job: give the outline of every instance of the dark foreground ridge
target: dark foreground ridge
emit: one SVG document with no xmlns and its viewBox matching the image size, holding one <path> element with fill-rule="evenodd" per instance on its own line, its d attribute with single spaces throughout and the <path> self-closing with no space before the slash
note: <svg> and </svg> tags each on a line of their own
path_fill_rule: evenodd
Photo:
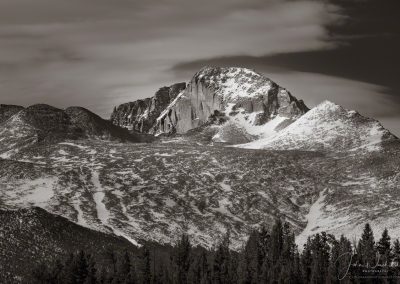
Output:
<svg viewBox="0 0 400 284">
<path fill-rule="evenodd" d="M 63 217 L 48 213 L 43 209 L 36 207 L 16 210 L 0 210 L 0 283 L 38 283 L 31 280 L 31 274 L 32 268 L 43 262 L 46 263 L 51 263 L 56 259 L 64 259 L 71 253 L 79 250 L 83 250 L 92 255 L 94 261 L 102 265 L 108 251 L 125 251 L 123 250 L 135 251 L 137 248 L 125 239 L 114 235 L 92 230 L 78 225 Z"/>
<path fill-rule="evenodd" d="M 135 247 L 124 239 L 93 231 L 70 222 L 64 218 L 50 214 L 39 208 L 32 208 L 15 211 L 0 211 L 0 222 L 2 235 L 1 250 L 4 254 L 1 259 L 2 268 L 0 282 L 5 283 L 240 283 L 365 283 L 364 279 L 373 279 L 373 283 L 388 283 L 387 279 L 395 279 L 400 276 L 400 243 L 397 239 L 392 242 L 388 230 L 384 230 L 380 239 L 375 241 L 371 226 L 366 223 L 360 239 L 352 241 L 342 236 L 338 240 L 332 235 L 322 232 L 309 237 L 304 247 L 299 250 L 294 240 L 294 235 L 288 224 L 277 219 L 270 231 L 263 227 L 258 231 L 253 231 L 242 249 L 238 253 L 229 249 L 230 239 L 229 231 L 210 251 L 200 247 L 193 247 L 187 235 L 178 236 L 174 246 L 146 243 L 140 248 Z"/>
</svg>

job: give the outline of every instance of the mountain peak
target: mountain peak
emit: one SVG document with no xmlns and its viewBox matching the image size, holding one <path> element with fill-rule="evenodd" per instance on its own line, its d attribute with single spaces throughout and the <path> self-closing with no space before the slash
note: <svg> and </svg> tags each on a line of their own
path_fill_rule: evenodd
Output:
<svg viewBox="0 0 400 284">
<path fill-rule="evenodd" d="M 155 133 L 185 133 L 190 130 L 209 123 L 211 117 L 222 113 L 234 123 L 229 124 L 247 137 L 252 136 L 245 129 L 255 125 L 262 125 L 279 115 L 289 119 L 295 119 L 309 110 L 302 101 L 298 100 L 285 89 L 275 83 L 265 76 L 250 69 L 235 67 L 204 67 L 194 75 L 184 91 L 179 95 L 157 119 L 157 123 L 153 128 Z"/>
<path fill-rule="evenodd" d="M 183 83 L 161 88 L 154 97 L 123 104 L 114 109 L 111 120 L 114 124 L 146 133 L 155 134 L 170 134 L 174 133 L 183 134 L 195 128 L 215 122 L 215 116 L 223 115 L 232 122 L 228 124 L 237 130 L 233 132 L 225 128 L 225 133 L 243 133 L 247 140 L 252 139 L 252 135 L 259 135 L 260 127 L 256 129 L 252 126 L 260 126 L 265 124 L 279 115 L 286 122 L 281 127 L 286 126 L 309 110 L 302 100 L 298 100 L 286 90 L 262 74 L 250 69 L 238 67 L 219 67 L 205 66 L 194 75 L 187 85 Z M 252 127 L 251 134 L 246 131 Z"/>
<path fill-rule="evenodd" d="M 204 75 L 223 74 L 232 75 L 232 76 L 240 74 L 247 74 L 252 75 L 263 76 L 264 78 L 264 75 L 255 71 L 255 70 L 242 67 L 238 67 L 234 66 L 228 67 L 208 66 L 203 66 L 195 75 L 196 77 L 197 73 L 199 75 Z"/>
<path fill-rule="evenodd" d="M 344 109 L 343 107 L 333 102 L 328 100 L 324 100 L 324 101 L 317 105 L 309 111 L 309 116 L 315 115 L 320 116 L 329 116 L 343 114 L 348 114 L 349 110 Z M 350 111 L 353 112 L 355 111 Z"/>
<path fill-rule="evenodd" d="M 322 109 L 337 109 L 342 108 L 341 106 L 333 102 L 328 100 L 324 100 L 324 101 L 317 105 L 316 107 Z"/>
<path fill-rule="evenodd" d="M 363 116 L 353 110 L 348 110 L 339 105 L 329 101 L 324 101 L 299 118 L 295 122 L 272 137 L 255 141 L 238 147 L 257 149 L 263 148 L 270 149 L 285 149 L 318 150 L 339 152 L 346 150 L 361 150 L 374 151 L 379 150 L 383 141 L 396 138 L 376 120 Z"/>
<path fill-rule="evenodd" d="M 225 100 L 229 100 L 231 101 L 243 98 L 254 97 L 268 93 L 269 90 L 277 86 L 275 83 L 265 76 L 250 69 L 237 67 L 204 67 L 193 76 L 192 85 L 200 83 L 204 85 L 205 87 L 214 89 L 216 93 L 224 97 Z"/>
</svg>

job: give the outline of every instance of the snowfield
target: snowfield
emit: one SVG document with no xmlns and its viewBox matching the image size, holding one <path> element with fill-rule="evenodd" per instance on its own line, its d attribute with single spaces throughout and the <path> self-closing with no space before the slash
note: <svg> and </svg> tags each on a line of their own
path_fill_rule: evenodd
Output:
<svg viewBox="0 0 400 284">
<path fill-rule="evenodd" d="M 188 84 L 183 83 L 161 88 L 154 97 L 121 105 L 114 110 L 111 121 L 107 121 L 85 109 L 74 107 L 63 110 L 41 104 L 24 108 L 2 107 L 13 115 L 0 121 L 0 209 L 38 206 L 52 213 L 61 215 L 80 225 L 110 234 L 122 236 L 135 245 L 144 240 L 173 244 L 182 233 L 188 233 L 194 244 L 212 248 L 229 230 L 231 237 L 231 248 L 238 250 L 242 247 L 250 232 L 262 226 L 271 227 L 277 217 L 288 222 L 297 236 L 296 241 L 301 247 L 310 235 L 323 231 L 336 235 L 359 236 L 361 228 L 368 222 L 379 232 L 387 226 L 393 238 L 400 238 L 400 231 L 397 227 L 400 214 L 400 140 L 382 127 L 379 122 L 327 101 L 310 110 L 303 102 L 260 73 L 243 68 L 206 67 L 197 72 Z M 159 135 L 157 137 L 130 132 L 111 123 Z"/>
<path fill-rule="evenodd" d="M 299 245 L 304 243 L 308 235 L 322 231 L 335 234 L 357 235 L 365 222 L 370 222 L 379 228 L 394 228 L 400 212 L 398 194 L 400 181 L 399 168 L 400 149 L 399 145 L 381 144 L 381 151 L 365 152 L 361 155 L 353 155 L 349 152 L 341 153 L 254 150 L 202 144 L 187 137 L 183 139 L 162 140 L 152 144 L 114 143 L 100 140 L 78 140 L 23 149 L 6 160 L 0 160 L 0 198 L 2 207 L 11 208 L 37 205 L 53 213 L 62 215 L 83 226 L 122 236 L 134 243 L 144 239 L 165 243 L 173 243 L 181 232 L 187 232 L 192 236 L 194 243 L 212 247 L 228 229 L 232 236 L 232 248 L 239 250 L 251 229 L 264 225 L 270 226 L 278 216 L 286 219 L 298 235 L 297 240 Z M 400 231 L 393 231 L 391 235 L 400 238 Z"/>
</svg>

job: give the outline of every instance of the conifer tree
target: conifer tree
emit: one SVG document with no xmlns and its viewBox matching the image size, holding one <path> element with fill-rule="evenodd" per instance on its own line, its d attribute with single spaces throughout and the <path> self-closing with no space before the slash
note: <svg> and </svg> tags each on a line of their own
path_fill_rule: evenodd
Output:
<svg viewBox="0 0 400 284">
<path fill-rule="evenodd" d="M 341 283 L 344 281 L 349 281 L 352 271 L 348 268 L 351 268 L 351 264 L 353 252 L 352 249 L 351 242 L 346 238 L 342 235 L 338 241 L 334 240 L 333 245 L 331 251 L 331 260 L 329 268 L 329 278 L 332 283 Z"/>
<path fill-rule="evenodd" d="M 96 273 L 97 275 L 97 271 L 95 262 L 91 255 L 87 255 L 87 275 L 84 283 L 87 284 L 94 284 L 98 283 Z"/>
<path fill-rule="evenodd" d="M 106 252 L 106 257 L 110 263 L 111 267 L 111 268 L 108 274 L 108 280 L 112 283 L 117 276 L 117 256 L 114 251 L 110 247 Z"/>
<path fill-rule="evenodd" d="M 393 261 L 395 261 L 400 267 L 400 244 L 399 239 L 396 239 L 393 244 L 393 250 L 392 255 Z"/>
<path fill-rule="evenodd" d="M 264 226 L 263 226 L 260 231 L 259 236 L 259 245 L 260 253 L 259 257 L 260 267 L 259 279 L 258 280 L 262 283 L 267 283 L 268 279 L 270 279 L 269 272 L 272 263 L 270 249 L 270 242 L 271 236 L 269 230 Z"/>
<path fill-rule="evenodd" d="M 33 278 L 35 281 L 35 283 L 42 284 L 49 283 L 50 275 L 48 267 L 46 263 L 40 263 L 33 271 L 33 275 L 32 273 Z"/>
<path fill-rule="evenodd" d="M 150 264 L 151 263 L 150 256 L 150 252 L 147 246 L 148 245 L 144 245 L 142 249 L 142 253 L 140 259 L 140 269 L 141 283 L 146 284 L 150 284 L 152 278 Z"/>
<path fill-rule="evenodd" d="M 322 232 L 321 234 L 317 233 L 311 240 L 311 253 L 312 257 L 311 276 L 311 283 L 322 283 L 324 279 L 326 279 L 328 274 L 329 260 L 329 252 L 330 248 L 327 242 L 327 237 L 326 233 Z"/>
<path fill-rule="evenodd" d="M 108 275 L 107 271 L 105 267 L 103 267 L 100 272 L 99 280 L 98 278 L 100 284 L 104 284 L 108 283 Z"/>
<path fill-rule="evenodd" d="M 229 249 L 230 239 L 230 235 L 229 231 L 228 231 L 217 248 L 217 249 L 214 254 L 213 275 L 213 282 L 217 284 L 231 283 L 229 281 L 230 277 L 229 273 L 230 259 L 230 253 Z"/>
<path fill-rule="evenodd" d="M 357 247 L 358 261 L 362 264 L 367 265 L 371 266 L 370 267 L 375 265 L 376 255 L 375 243 L 374 239 L 373 232 L 368 222 L 365 226 Z"/>
<path fill-rule="evenodd" d="M 281 220 L 277 219 L 273 227 L 272 226 L 270 241 L 269 245 L 270 259 L 270 266 L 268 270 L 269 277 L 271 282 L 275 282 L 279 281 L 280 275 L 281 256 L 283 247 L 283 225 Z"/>
<path fill-rule="evenodd" d="M 279 278 L 285 282 L 293 283 L 297 281 L 297 275 L 294 274 L 297 269 L 295 261 L 295 256 L 297 251 L 297 247 L 295 243 L 295 238 L 294 233 L 291 232 L 288 222 L 283 225 L 283 243 L 282 250 L 280 258 L 280 268 L 281 272 Z"/>
<path fill-rule="evenodd" d="M 231 284 L 239 283 L 239 275 L 238 271 L 239 259 L 239 255 L 235 252 L 230 251 L 230 262 L 228 274 L 229 280 Z"/>
<path fill-rule="evenodd" d="M 241 283 L 245 284 L 258 283 L 258 278 L 261 273 L 261 268 L 259 264 L 259 259 L 260 249 L 259 247 L 260 243 L 259 238 L 259 234 L 257 231 L 253 231 L 250 235 L 247 241 L 243 251 L 241 254 L 242 255 L 241 260 Z"/>
<path fill-rule="evenodd" d="M 163 246 L 154 246 L 153 250 L 158 253 L 150 256 L 148 245 L 132 252 L 108 251 L 108 258 L 102 258 L 100 263 L 96 263 L 94 258 L 86 252 L 82 251 L 71 255 L 64 260 L 58 260 L 41 265 L 33 271 L 32 283 L 73 284 L 88 284 L 101 283 L 105 284 L 128 283 L 144 283 L 148 284 L 175 283 L 192 283 L 196 284 L 221 283 L 291 283 L 295 284 L 306 283 L 396 283 L 389 278 L 400 273 L 399 268 L 389 268 L 387 273 L 380 271 L 380 276 L 388 276 L 388 280 L 371 279 L 355 280 L 351 276 L 360 276 L 364 274 L 366 264 L 371 265 L 368 257 L 374 260 L 375 254 L 368 254 L 369 251 L 376 252 L 396 262 L 400 262 L 400 240 L 395 240 L 392 248 L 389 233 L 385 229 L 375 247 L 372 229 L 369 225 L 365 226 L 361 239 L 353 241 L 357 244 L 357 252 L 362 262 L 359 267 L 350 265 L 355 256 L 351 242 L 342 235 L 338 241 L 334 237 L 323 232 L 308 238 L 303 250 L 299 252 L 295 243 L 294 235 L 289 226 L 277 220 L 270 232 L 264 228 L 259 232 L 253 232 L 241 251 L 237 252 L 229 250 L 230 239 L 229 231 L 214 251 L 192 247 L 188 236 L 182 236 L 175 247 Z M 157 255 L 157 269 L 151 270 L 151 260 Z M 118 266 L 114 273 L 115 262 Z M 273 260 L 272 255 L 278 258 Z M 341 276 L 350 276 L 345 279 Z"/>
<path fill-rule="evenodd" d="M 63 271 L 65 267 L 60 259 L 57 259 L 51 272 L 51 282 L 55 283 L 56 284 L 63 283 Z"/>
<path fill-rule="evenodd" d="M 312 255 L 312 242 L 311 237 L 308 237 L 306 244 L 304 246 L 302 255 L 301 260 L 301 267 L 303 283 L 310 283 L 311 281 L 311 276 L 313 260 Z"/>
<path fill-rule="evenodd" d="M 211 269 L 208 260 L 207 250 L 206 252 L 204 249 L 200 255 L 199 265 L 200 263 L 202 273 L 201 284 L 210 283 L 212 279 L 211 276 Z"/>
<path fill-rule="evenodd" d="M 191 246 L 188 235 L 187 234 L 183 234 L 177 244 L 175 248 L 175 254 L 174 261 L 177 271 L 176 270 L 178 284 L 179 283 L 183 283 L 182 284 L 188 283 L 188 272 L 190 267 L 191 261 Z"/>
<path fill-rule="evenodd" d="M 208 266 L 206 250 L 202 249 L 201 250 L 196 256 L 191 265 L 190 270 L 190 275 L 188 279 L 190 283 L 198 284 L 205 283 L 210 283 L 208 282 L 212 280 L 209 277 L 209 270 Z"/>
<path fill-rule="evenodd" d="M 125 283 L 131 283 L 135 280 L 133 280 L 133 274 L 131 260 L 129 254 L 127 250 L 125 250 L 122 256 L 121 261 L 119 265 L 118 272 L 118 278 L 120 282 Z"/>
<path fill-rule="evenodd" d="M 388 233 L 388 230 L 385 228 L 380 239 L 377 244 L 377 250 L 379 254 L 379 264 L 386 264 L 384 263 L 390 264 L 391 260 L 391 239 Z"/>
<path fill-rule="evenodd" d="M 269 258 L 270 248 L 269 249 L 270 238 L 271 238 L 269 230 L 264 226 L 262 226 L 258 235 L 259 243 L 259 265 L 261 266 L 264 262 L 265 258 Z"/>
<path fill-rule="evenodd" d="M 283 247 L 283 227 L 281 219 L 277 219 L 273 227 L 271 232 L 270 243 L 270 247 L 269 251 L 271 252 L 271 259 L 273 263 L 275 263 L 279 262 Z"/>
<path fill-rule="evenodd" d="M 290 283 L 296 284 L 300 284 L 302 283 L 301 270 L 300 254 L 298 250 L 296 249 L 294 256 L 293 268 L 291 277 L 290 281 L 293 281 Z"/>
<path fill-rule="evenodd" d="M 76 257 L 75 266 L 74 271 L 76 276 L 75 278 L 77 283 L 82 284 L 80 283 L 85 283 L 87 275 L 88 275 L 88 265 L 85 253 L 83 250 L 81 250 Z"/>
</svg>

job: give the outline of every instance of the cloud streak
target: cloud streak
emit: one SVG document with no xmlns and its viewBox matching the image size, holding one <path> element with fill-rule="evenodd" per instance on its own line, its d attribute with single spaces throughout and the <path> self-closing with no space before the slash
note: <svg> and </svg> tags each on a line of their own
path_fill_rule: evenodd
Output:
<svg viewBox="0 0 400 284">
<path fill-rule="evenodd" d="M 186 62 L 204 62 L 211 58 L 244 56 L 263 57 L 280 53 L 291 53 L 305 51 L 334 50 L 342 40 L 332 40 L 327 27 L 345 21 L 346 17 L 339 6 L 330 4 L 326 1 L 301 0 L 297 1 L 283 0 L 226 0 L 212 1 L 164 0 L 160 1 L 118 0 L 113 1 L 99 0 L 35 0 L 0 0 L 0 102 L 27 105 L 42 102 L 61 107 L 76 105 L 87 107 L 103 116 L 108 116 L 114 105 L 150 96 L 161 86 L 188 80 L 195 70 L 189 69 L 181 71 L 174 67 Z M 283 83 L 291 89 L 288 78 L 296 82 L 305 82 L 302 73 L 287 73 Z M 314 76 L 314 84 L 328 83 L 321 77 Z M 374 85 L 360 85 L 362 90 L 377 90 Z M 270 65 L 267 71 L 264 64 L 260 71 L 269 72 L 280 67 Z M 307 102 L 307 92 L 300 91 L 304 98 Z M 279 81 L 283 72 L 276 75 Z M 315 83 L 318 77 L 321 83 Z M 293 88 L 293 94 L 299 92 Z M 294 88 L 304 88 L 298 85 Z"/>
<path fill-rule="evenodd" d="M 38 102 L 45 102 L 60 106 L 84 105 L 106 116 L 114 104 L 152 95 L 157 88 L 183 78 L 176 78 L 167 72 L 172 66 L 181 62 L 224 55 L 247 54 L 256 55 L 286 51 L 328 48 L 332 45 L 323 40 L 325 35 L 323 26 L 336 17 L 329 6 L 313 1 L 263 1 L 253 0 L 244 2 L 235 0 L 213 1 L 207 0 L 202 2 L 181 0 L 155 1 L 137 1 L 119 0 L 115 1 L 39 0 L 34 2 L 26 0 L 0 0 L 0 98 L 3 103 L 31 104 Z"/>
</svg>

